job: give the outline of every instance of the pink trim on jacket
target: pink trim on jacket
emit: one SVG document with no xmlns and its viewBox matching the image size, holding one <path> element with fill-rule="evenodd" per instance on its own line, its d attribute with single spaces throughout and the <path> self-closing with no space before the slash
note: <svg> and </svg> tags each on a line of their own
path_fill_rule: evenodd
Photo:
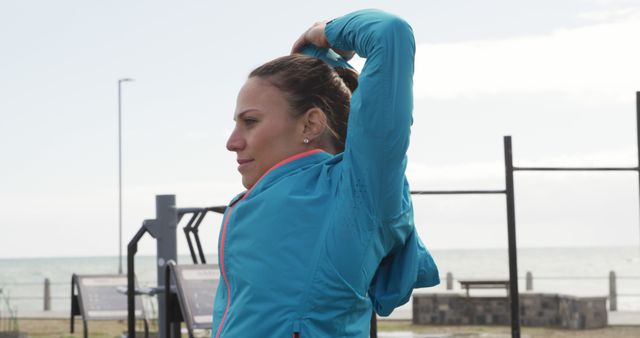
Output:
<svg viewBox="0 0 640 338">
<path fill-rule="evenodd" d="M 311 149 L 313 150 L 306 151 L 289 157 L 279 162 L 266 171 L 256 182 L 247 192 L 242 198 L 241 200 L 247 197 L 251 192 L 256 185 L 268 174 L 275 169 L 283 165 L 303 157 L 311 155 L 320 152 L 325 152 L 321 149 Z"/>
<path fill-rule="evenodd" d="M 227 289 L 227 303 L 220 323 L 216 334 L 216 338 L 219 338 L 221 332 L 222 326 L 226 318 L 227 313 L 230 305 L 230 288 L 229 284 L 224 267 L 224 247 L 227 227 L 228 221 L 232 211 L 233 211 L 233 207 L 231 207 L 228 212 L 223 225 L 222 233 L 221 237 L 222 237 L 220 245 L 220 255 L 219 259 L 221 272 Z"/>
</svg>

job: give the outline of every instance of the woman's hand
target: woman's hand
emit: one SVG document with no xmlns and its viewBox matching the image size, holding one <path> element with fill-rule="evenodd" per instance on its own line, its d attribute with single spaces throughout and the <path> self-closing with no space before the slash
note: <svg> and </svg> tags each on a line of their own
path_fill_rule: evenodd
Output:
<svg viewBox="0 0 640 338">
<path fill-rule="evenodd" d="M 304 46 L 308 44 L 311 44 L 319 48 L 331 48 L 324 32 L 326 27 L 327 21 L 323 21 L 321 22 L 317 22 L 314 24 L 296 40 L 291 50 L 291 53 L 299 53 Z M 348 61 L 354 56 L 355 52 L 332 48 L 335 52 L 339 54 L 342 58 Z"/>
<path fill-rule="evenodd" d="M 320 48 L 330 48 L 329 43 L 325 35 L 324 31 L 327 21 L 317 22 L 313 25 L 297 39 L 292 48 L 291 53 L 299 53 L 305 45 L 310 44 Z"/>
</svg>

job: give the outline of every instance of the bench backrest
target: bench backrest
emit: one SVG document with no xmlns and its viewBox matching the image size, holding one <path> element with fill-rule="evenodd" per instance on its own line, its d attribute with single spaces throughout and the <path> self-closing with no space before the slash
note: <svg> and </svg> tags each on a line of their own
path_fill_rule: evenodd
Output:
<svg viewBox="0 0 640 338">
<path fill-rule="evenodd" d="M 109 274 L 111 275 L 78 275 L 74 274 L 72 282 L 75 286 L 77 290 L 77 296 L 79 311 L 85 320 L 127 320 L 127 300 L 126 295 L 117 291 L 118 288 L 127 287 L 127 279 L 126 275 Z M 136 311 L 135 313 L 137 318 L 147 318 L 140 297 L 136 295 Z"/>
<path fill-rule="evenodd" d="M 199 265 L 176 265 L 171 267 L 180 306 L 183 318 L 189 328 L 196 329 L 212 329 L 212 316 L 215 296 L 219 281 L 219 272 L 217 265 L 207 264 L 201 264 Z"/>
</svg>

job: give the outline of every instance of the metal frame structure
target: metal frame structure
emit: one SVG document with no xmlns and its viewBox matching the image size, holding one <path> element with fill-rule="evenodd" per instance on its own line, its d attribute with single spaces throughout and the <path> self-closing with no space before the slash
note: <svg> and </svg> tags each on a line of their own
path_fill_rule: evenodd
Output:
<svg viewBox="0 0 640 338">
<path fill-rule="evenodd" d="M 166 275 L 164 295 L 168 310 L 164 319 L 165 331 L 169 331 L 173 323 L 178 323 L 185 322 L 187 327 L 187 331 L 189 338 L 195 338 L 194 330 L 201 329 L 214 329 L 205 324 L 201 324 L 195 316 L 195 312 L 199 311 L 200 307 L 198 305 L 190 303 L 189 296 L 185 294 L 187 282 L 183 272 L 188 271 L 205 271 L 213 273 L 217 272 L 217 265 L 211 264 L 199 264 L 179 266 L 173 260 L 166 263 Z M 207 281 L 214 291 L 218 285 L 212 281 L 218 280 L 217 277 Z M 213 296 L 206 298 L 214 301 Z M 210 312 L 206 318 L 211 318 Z M 181 280 L 180 275 L 184 280 Z"/>
<path fill-rule="evenodd" d="M 513 197 L 513 177 L 506 174 L 506 189 L 500 190 L 448 190 L 426 191 L 412 191 L 411 195 L 488 195 L 505 194 L 507 205 L 507 218 L 509 257 L 509 263 L 510 279 L 508 296 L 511 310 L 511 321 L 512 337 L 516 338 L 520 338 L 519 296 L 518 291 L 517 266 L 517 254 L 515 238 L 515 215 L 513 212 L 514 208 L 509 208 L 514 204 Z M 505 145 L 505 166 L 507 173 L 512 160 L 510 151 L 507 153 Z"/>
<path fill-rule="evenodd" d="M 533 171 L 601 171 L 606 172 L 635 171 L 639 173 L 638 188 L 640 193 L 640 92 L 636 92 L 636 130 L 638 165 L 635 167 L 517 167 L 513 165 L 511 136 L 504 136 L 505 169 L 506 179 L 507 201 L 509 253 L 510 289 L 511 295 L 516 295 L 516 297 L 511 296 L 511 314 L 512 338 L 520 338 L 519 304 L 518 287 L 516 234 L 515 229 L 516 225 L 514 187 L 514 172 L 518 171 L 522 172 Z"/>
<path fill-rule="evenodd" d="M 180 218 L 188 214 L 193 214 L 183 229 L 184 234 L 185 234 L 192 259 L 194 264 L 206 264 L 204 253 L 199 236 L 199 226 L 208 212 L 213 212 L 222 214 L 226 211 L 226 206 L 213 206 L 215 207 L 201 208 L 190 208 L 180 209 Z M 198 253 L 197 257 L 191 238 L 192 232 L 197 247 Z M 200 258 L 200 262 L 198 262 L 198 257 Z"/>
<path fill-rule="evenodd" d="M 189 234 L 193 232 L 196 239 L 196 243 L 203 265 L 205 260 L 198 234 L 198 227 L 207 212 L 223 210 L 227 207 L 191 208 L 177 208 L 175 195 L 156 195 L 156 219 L 144 220 L 141 227 L 128 244 L 127 251 L 127 292 L 128 322 L 128 338 L 135 338 L 135 327 L 134 298 L 136 294 L 158 295 L 158 318 L 160 322 L 158 326 L 158 338 L 180 338 L 180 324 L 182 320 L 181 313 L 173 306 L 169 306 L 177 303 L 177 295 L 173 292 L 169 295 L 160 295 L 167 289 L 176 289 L 171 285 L 164 285 L 171 282 L 166 265 L 170 262 L 177 262 L 177 225 L 185 215 L 192 215 L 184 229 L 194 263 L 198 264 L 193 245 Z M 138 243 L 147 232 L 155 239 L 157 244 L 157 287 L 148 291 L 136 290 L 135 285 L 135 258 Z M 175 319 L 165 324 L 167 318 Z"/>
<path fill-rule="evenodd" d="M 128 245 L 127 252 L 127 297 L 128 319 L 128 338 L 135 338 L 135 305 L 134 300 L 135 294 L 141 291 L 136 290 L 134 281 L 135 271 L 135 256 L 137 252 L 137 244 L 146 233 L 149 233 L 152 237 L 156 239 L 157 247 L 157 279 L 158 283 L 157 287 L 148 294 L 153 295 L 163 292 L 166 271 L 165 267 L 166 263 L 172 260 L 177 262 L 177 252 L 176 229 L 179 220 L 178 211 L 175 205 L 175 195 L 156 195 L 156 219 L 149 220 L 145 220 L 136 234 L 131 240 Z M 176 338 L 180 337 L 180 326 L 171 326 L 170 331 L 165 331 L 165 325 L 158 325 L 158 338 Z M 158 318 L 165 318 L 168 310 L 165 301 L 165 297 L 158 297 Z"/>
<path fill-rule="evenodd" d="M 224 213 L 226 209 L 225 205 L 217 207 L 203 208 L 180 209 L 192 215 L 183 230 L 187 238 L 189 245 L 189 250 L 194 264 L 206 264 L 202 247 L 200 244 L 198 229 L 206 213 L 210 211 L 220 213 Z M 501 190 L 435 190 L 429 191 L 425 190 L 411 191 L 411 195 L 483 195 L 508 194 L 509 188 Z M 517 267 L 515 243 L 515 221 L 509 227 L 510 239 L 509 243 L 510 271 L 514 268 L 516 279 L 516 283 L 510 282 L 510 295 L 518 295 L 517 274 Z M 372 338 L 378 337 L 378 323 L 376 315 L 374 311 L 371 315 L 371 321 L 369 335 Z M 518 310 L 514 313 L 512 310 L 512 326 L 513 330 L 518 332 L 518 338 L 520 329 L 519 325 L 520 319 Z M 512 305 L 512 309 L 519 307 L 518 297 L 511 297 L 510 302 Z M 193 233 L 197 247 L 197 254 L 191 242 L 191 233 Z M 511 182 L 511 192 L 513 195 L 513 182 Z M 507 214 L 507 218 L 512 218 L 516 216 Z M 509 205 L 509 200 L 513 200 L 507 197 L 507 205 Z M 200 257 L 201 263 L 198 263 L 197 257 Z M 510 187 L 507 177 L 507 187 Z M 505 167 L 507 159 L 505 154 Z M 513 241 L 510 240 L 513 236 Z"/>
<path fill-rule="evenodd" d="M 75 329 L 75 316 L 81 316 L 83 327 L 83 337 L 88 338 L 88 320 L 122 320 L 121 316 L 114 315 L 100 316 L 96 319 L 95 315 L 90 316 L 89 310 L 85 308 L 85 302 L 92 297 L 84 295 L 81 291 L 83 289 L 80 284 L 80 280 L 91 279 L 106 279 L 119 277 L 122 278 L 122 275 L 80 275 L 73 273 L 71 280 L 71 284 L 70 329 L 70 333 L 74 333 Z M 147 315 L 140 299 L 138 299 L 138 305 L 139 305 L 144 328 L 144 337 L 149 338 L 149 328 Z M 137 284 L 135 278 L 134 279 L 134 284 Z"/>
</svg>

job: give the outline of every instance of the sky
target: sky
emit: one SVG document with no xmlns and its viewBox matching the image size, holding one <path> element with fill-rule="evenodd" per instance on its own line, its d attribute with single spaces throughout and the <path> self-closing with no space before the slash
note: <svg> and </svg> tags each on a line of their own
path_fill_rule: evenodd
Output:
<svg viewBox="0 0 640 338">
<path fill-rule="evenodd" d="M 637 166 L 636 91 L 640 91 L 640 45 L 636 43 L 640 29 L 640 2 L 627 0 L 525 0 L 325 1 L 312 7 L 297 1 L 84 1 L 4 0 L 0 6 L 0 257 L 108 256 L 118 254 L 118 78 L 134 78 L 122 86 L 123 241 L 126 245 L 145 219 L 155 218 L 155 195 L 175 194 L 179 208 L 222 205 L 243 190 L 233 154 L 227 151 L 224 144 L 232 129 L 235 97 L 251 69 L 288 52 L 295 39 L 315 21 L 328 20 L 361 8 L 377 7 L 403 17 L 412 25 L 417 45 L 414 82 L 415 108 L 407 175 L 413 190 L 504 189 L 503 135 L 512 135 L 515 166 Z M 519 247 L 640 246 L 638 173 L 544 173 L 518 172 L 515 177 L 517 237 Z M 432 249 L 507 248 L 505 198 L 500 196 L 414 196 L 416 227 L 425 244 Z M 221 216 L 209 215 L 200 229 L 206 251 L 215 252 Z M 149 236 L 140 243 L 140 254 L 155 253 L 155 244 Z M 184 238 L 179 236 L 179 253 L 188 253 Z M 356 58 L 354 64 L 359 68 L 366 60 Z"/>
</svg>

